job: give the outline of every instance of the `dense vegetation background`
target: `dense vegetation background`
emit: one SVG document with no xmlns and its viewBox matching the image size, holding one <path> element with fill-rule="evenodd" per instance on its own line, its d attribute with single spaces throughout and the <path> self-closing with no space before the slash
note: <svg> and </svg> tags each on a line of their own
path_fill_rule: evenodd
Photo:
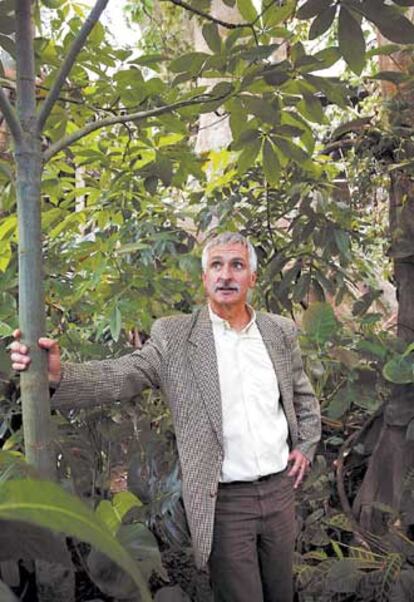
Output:
<svg viewBox="0 0 414 602">
<path fill-rule="evenodd" d="M 291 315 L 300 326 L 305 362 L 321 402 L 324 433 L 316 463 L 298 498 L 299 531 L 296 564 L 297 600 L 412 600 L 414 588 L 414 390 L 414 349 L 413 68 L 413 0 L 274 0 L 255 5 L 249 0 L 130 0 L 123 10 L 141 32 L 131 47 L 123 46 L 100 20 L 108 0 L 97 0 L 90 14 L 82 3 L 66 0 L 0 0 L 1 91 L 0 170 L 0 440 L 0 548 L 1 594 L 5 600 L 36 600 L 145 599 L 175 600 L 184 595 L 171 586 L 178 583 L 192 599 L 209 600 L 206 578 L 193 569 L 181 502 L 179 475 L 168 408 L 156 393 L 144 393 L 131 405 L 51 415 L 43 354 L 34 351 L 34 367 L 19 382 L 11 372 L 6 347 L 18 322 L 31 348 L 41 333 L 58 338 L 68 360 L 114 357 L 143 344 L 155 317 L 187 311 L 202 302 L 198 243 L 214 230 L 240 230 L 251 238 L 260 256 L 259 283 L 253 302 L 259 308 Z M 68 544 L 49 529 L 72 536 Z M 64 491 L 84 497 L 86 506 Z"/>
</svg>

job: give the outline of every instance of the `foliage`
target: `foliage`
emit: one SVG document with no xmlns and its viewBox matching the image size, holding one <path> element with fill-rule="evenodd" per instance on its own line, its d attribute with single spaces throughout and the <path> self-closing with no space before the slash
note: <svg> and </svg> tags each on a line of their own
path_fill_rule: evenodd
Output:
<svg viewBox="0 0 414 602">
<path fill-rule="evenodd" d="M 250 1 L 225 2 L 237 6 L 248 26 L 220 29 L 214 19 L 199 20 L 208 51 L 196 53 L 179 33 L 196 16 L 180 11 L 171 4 L 160 14 L 151 2 L 130 3 L 132 11 L 145 30 L 140 53 L 116 47 L 102 25 L 96 26 L 68 78 L 44 131 L 45 164 L 42 183 L 42 203 L 48 332 L 60 339 L 67 357 L 76 361 L 122 354 L 130 344 L 130 332 L 144 339 L 154 318 L 172 312 L 188 312 L 201 298 L 195 242 L 214 222 L 216 229 L 239 229 L 249 235 L 258 250 L 261 268 L 256 306 L 293 315 L 302 323 L 302 342 L 306 364 L 322 402 L 326 434 L 324 453 L 335 457 L 350 432 L 374 414 L 391 393 L 388 382 L 413 383 L 412 347 L 403 350 L 386 329 L 378 279 L 385 247 L 383 204 L 373 202 L 372 189 L 385 187 L 389 171 L 397 165 L 410 163 L 410 133 L 394 130 L 372 118 L 372 104 L 362 102 L 363 95 L 374 96 L 376 79 L 411 84 L 411 77 L 371 70 L 365 84 L 347 71 L 344 78 L 324 75 L 323 70 L 339 65 L 341 57 L 354 75 L 362 75 L 368 59 L 414 41 L 414 28 L 403 13 L 414 2 L 373 0 L 310 0 L 265 3 L 261 16 Z M 393 600 L 412 578 L 404 554 L 375 553 L 350 541 L 352 528 L 338 508 L 332 466 L 311 474 L 301 504 L 303 521 L 297 567 L 297 583 L 302 599 L 340 599 L 349 594 Z M 155 428 L 170 427 L 165 409 L 154 397 L 142 397 L 138 407 L 57 416 L 60 475 L 84 495 L 105 496 L 122 441 L 131 440 L 142 429 L 135 418 L 142 409 Z M 130 447 L 129 487 L 143 500 L 152 527 L 160 541 L 186 545 L 178 478 L 171 450 L 143 437 L 143 450 Z M 85 10 L 75 2 L 45 0 L 37 4 L 37 96 L 43 100 L 83 20 Z M 17 322 L 15 179 L 10 155 L 0 155 L 0 336 L 9 337 Z M 125 512 L 137 503 L 127 494 L 101 501 L 97 510 L 112 535 L 118 535 L 141 564 L 159 565 L 155 542 L 139 523 L 124 524 Z M 192 150 L 199 114 L 212 111 L 229 119 L 232 141 L 227 149 L 197 157 Z M 12 383 L 4 342 L 0 348 L 0 375 L 2 387 L 2 431 L 8 448 L 22 449 L 15 407 L 18 390 Z M 153 110 L 182 101 L 195 104 L 97 130 L 69 145 L 71 135 L 100 119 Z M 114 569 L 96 552 L 87 563 L 102 587 L 115 596 L 131 587 L 114 571 L 106 583 L 103 574 Z M 0 46 L 14 57 L 12 2 L 0 1 Z M 374 24 L 393 44 L 381 49 L 369 49 L 365 33 Z M 0 74 L 14 96 L 14 79 L 3 70 Z M 209 1 L 188 4 L 209 14 Z M 274 52 L 289 49 L 283 60 L 274 60 Z M 22 484 L 17 482 L 6 489 L 10 497 Z M 361 292 L 354 284 L 368 281 L 369 288 Z M 169 470 L 160 470 L 166 456 Z"/>
<path fill-rule="evenodd" d="M 119 542 L 114 538 L 113 534 L 102 519 L 102 512 L 95 514 L 81 501 L 53 483 L 44 481 L 27 479 L 7 479 L 0 484 L 0 518 L 4 520 L 23 521 L 77 538 L 91 544 L 122 567 L 131 577 L 134 584 L 139 590 L 143 600 L 151 600 L 144 581 L 135 563 Z M 125 503 L 117 505 L 125 510 Z"/>
<path fill-rule="evenodd" d="M 400 594 L 402 600 L 409 599 L 402 592 L 413 577 L 413 570 L 410 562 L 414 545 L 395 528 L 385 538 L 376 538 L 371 535 L 368 542 L 363 539 L 363 535 L 355 531 L 355 526 L 348 516 L 337 509 L 337 504 L 333 494 L 335 487 L 335 478 L 334 467 L 328 464 L 323 456 L 318 456 L 310 474 L 300 495 L 299 503 L 300 529 L 295 567 L 296 583 L 300 600 L 322 600 L 327 602 L 348 599 L 351 595 L 353 600 L 366 602 L 377 600 L 398 600 Z"/>
</svg>

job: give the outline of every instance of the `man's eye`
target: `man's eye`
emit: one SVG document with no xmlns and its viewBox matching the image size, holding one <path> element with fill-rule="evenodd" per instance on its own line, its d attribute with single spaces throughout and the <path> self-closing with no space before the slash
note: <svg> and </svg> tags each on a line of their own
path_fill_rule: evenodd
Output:
<svg viewBox="0 0 414 602">
<path fill-rule="evenodd" d="M 219 262 L 213 262 L 211 265 L 212 268 L 217 269 L 221 266 L 221 263 Z"/>
<path fill-rule="evenodd" d="M 241 262 L 235 262 L 234 265 L 235 268 L 238 269 L 242 269 L 243 267 L 243 263 Z"/>
</svg>

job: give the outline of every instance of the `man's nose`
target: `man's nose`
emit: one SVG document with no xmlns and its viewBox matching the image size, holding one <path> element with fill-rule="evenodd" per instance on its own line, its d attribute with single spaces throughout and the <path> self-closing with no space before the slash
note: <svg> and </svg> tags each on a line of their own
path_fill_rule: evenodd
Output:
<svg viewBox="0 0 414 602">
<path fill-rule="evenodd" d="M 225 280 L 229 280 L 231 277 L 231 266 L 224 264 L 222 267 L 220 274 L 220 277 Z"/>
</svg>

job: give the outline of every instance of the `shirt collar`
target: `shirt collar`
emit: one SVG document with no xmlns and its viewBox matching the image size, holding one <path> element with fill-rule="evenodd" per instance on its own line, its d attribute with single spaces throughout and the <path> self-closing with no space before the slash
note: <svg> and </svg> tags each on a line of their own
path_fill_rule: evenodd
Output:
<svg viewBox="0 0 414 602">
<path fill-rule="evenodd" d="M 214 312 L 209 303 L 208 305 L 209 314 L 212 322 L 213 326 L 217 326 L 221 328 L 225 331 L 234 330 L 231 326 L 228 321 L 224 319 L 219 316 Z M 254 309 L 251 305 L 247 304 L 246 306 L 250 316 L 250 319 L 247 325 L 240 331 L 237 332 L 240 334 L 247 334 L 250 328 L 255 324 L 256 320 L 256 313 Z"/>
</svg>

